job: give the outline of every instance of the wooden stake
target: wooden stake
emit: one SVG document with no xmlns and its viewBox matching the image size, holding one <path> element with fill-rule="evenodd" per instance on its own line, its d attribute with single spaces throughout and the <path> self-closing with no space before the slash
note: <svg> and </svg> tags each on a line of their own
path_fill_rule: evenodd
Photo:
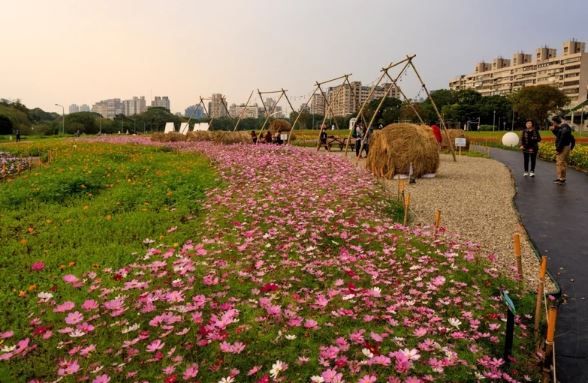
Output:
<svg viewBox="0 0 588 383">
<path fill-rule="evenodd" d="M 404 226 L 407 226 L 408 220 L 408 214 L 410 206 L 410 203 L 411 197 L 409 192 L 405 197 L 404 200 L 404 218 L 403 222 Z"/>
<path fill-rule="evenodd" d="M 399 201 L 404 194 L 405 185 L 405 181 L 402 179 L 398 178 L 398 191 L 397 198 Z"/>
<path fill-rule="evenodd" d="M 554 337 L 556 328 L 557 314 L 557 308 L 553 306 L 549 308 L 548 317 L 548 323 L 547 334 L 545 344 L 545 349 L 543 365 L 543 377 L 542 381 L 546 383 L 551 382 L 551 376 L 550 372 L 552 368 L 556 368 L 552 364 L 553 351 Z"/>
<path fill-rule="evenodd" d="M 513 236 L 514 245 L 514 249 L 516 261 L 518 277 L 519 277 L 519 280 L 522 284 L 523 276 L 522 264 L 521 249 L 521 237 L 519 233 L 515 233 Z"/>
<path fill-rule="evenodd" d="M 537 341 L 539 334 L 539 328 L 541 320 L 542 306 L 544 289 L 546 268 L 547 266 L 547 257 L 542 255 L 538 277 L 539 279 L 537 287 L 536 303 L 535 308 L 535 313 L 534 332 L 535 340 Z"/>
<path fill-rule="evenodd" d="M 435 212 L 435 218 L 434 222 L 435 230 L 436 231 L 439 229 L 441 220 L 441 211 L 438 209 L 436 209 Z"/>
</svg>

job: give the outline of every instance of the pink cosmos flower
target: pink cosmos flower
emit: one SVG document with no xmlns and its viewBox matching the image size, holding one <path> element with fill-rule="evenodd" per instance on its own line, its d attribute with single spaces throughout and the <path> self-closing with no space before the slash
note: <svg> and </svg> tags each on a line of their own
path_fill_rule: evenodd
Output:
<svg viewBox="0 0 588 383">
<path fill-rule="evenodd" d="M 91 299 L 87 300 L 80 306 L 86 311 L 89 311 L 94 310 L 98 308 L 98 304 L 95 300 Z"/>
<path fill-rule="evenodd" d="M 61 376 L 65 376 L 74 374 L 79 371 L 80 367 L 76 359 L 71 361 L 67 360 L 63 360 L 63 361 L 59 363 L 58 375 Z"/>
<path fill-rule="evenodd" d="M 66 324 L 73 325 L 82 322 L 84 319 L 83 315 L 80 312 L 76 311 L 68 314 L 65 319 Z"/>
<path fill-rule="evenodd" d="M 315 320 L 311 319 L 306 319 L 304 323 L 304 327 L 308 329 L 316 329 L 318 328 L 318 324 Z"/>
<path fill-rule="evenodd" d="M 146 351 L 152 353 L 162 349 L 164 347 L 165 343 L 158 339 L 152 342 L 147 346 Z"/>
<path fill-rule="evenodd" d="M 377 381 L 377 377 L 374 375 L 365 375 L 357 382 L 360 383 L 374 383 Z"/>
<path fill-rule="evenodd" d="M 44 262 L 40 261 L 35 261 L 37 262 L 32 263 L 31 268 L 32 271 L 39 271 L 43 270 L 45 266 Z"/>
<path fill-rule="evenodd" d="M 98 375 L 93 381 L 92 383 L 109 383 L 110 381 L 110 377 L 106 374 L 101 374 L 103 375 Z"/>
<path fill-rule="evenodd" d="M 194 363 L 190 365 L 189 365 L 184 372 L 183 377 L 184 380 L 188 380 L 192 378 L 196 377 L 199 371 L 199 367 L 198 364 Z"/>
<path fill-rule="evenodd" d="M 73 284 L 79 281 L 79 279 L 75 276 L 71 274 L 68 274 L 64 276 L 63 279 L 66 283 Z"/>
<path fill-rule="evenodd" d="M 75 303 L 74 303 L 70 301 L 66 301 L 66 302 L 56 306 L 53 311 L 57 313 L 64 312 L 72 310 L 75 306 Z"/>
</svg>

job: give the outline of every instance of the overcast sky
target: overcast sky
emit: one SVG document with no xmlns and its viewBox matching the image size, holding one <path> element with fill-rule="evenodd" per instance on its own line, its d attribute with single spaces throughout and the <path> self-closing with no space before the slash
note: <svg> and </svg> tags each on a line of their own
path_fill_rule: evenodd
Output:
<svg viewBox="0 0 588 383">
<path fill-rule="evenodd" d="M 563 41 L 572 38 L 588 42 L 588 1 L 500 0 L 432 0 L 428 1 L 358 0 L 164 0 L 84 0 L 0 0 L 0 98 L 19 99 L 28 106 L 61 112 L 54 104 L 89 104 L 103 99 L 145 96 L 149 103 L 153 96 L 170 96 L 172 112 L 183 111 L 188 105 L 196 103 L 199 97 L 218 92 L 227 95 L 229 104 L 245 102 L 252 89 L 271 90 L 285 88 L 298 106 L 311 91 L 315 82 L 352 72 L 352 79 L 368 84 L 375 80 L 381 67 L 408 54 L 417 54 L 415 62 L 430 89 L 447 88 L 449 79 L 472 71 L 476 62 L 502 56 L 510 58 L 515 51 L 522 50 L 531 53 L 538 47 L 546 44 L 560 51 Z M 418 95 L 410 74 L 402 81 L 411 96 Z"/>
</svg>

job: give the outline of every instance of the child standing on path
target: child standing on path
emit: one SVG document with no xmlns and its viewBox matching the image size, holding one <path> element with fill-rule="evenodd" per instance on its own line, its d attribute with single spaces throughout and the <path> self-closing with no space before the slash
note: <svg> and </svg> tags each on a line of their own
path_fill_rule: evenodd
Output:
<svg viewBox="0 0 588 383">
<path fill-rule="evenodd" d="M 522 132 L 520 149 L 523 151 L 524 161 L 524 176 L 528 176 L 535 177 L 535 169 L 536 161 L 538 150 L 538 144 L 541 140 L 541 138 L 538 130 L 536 129 L 532 120 L 527 120 L 525 128 Z M 529 173 L 529 159 L 531 164 Z"/>
</svg>

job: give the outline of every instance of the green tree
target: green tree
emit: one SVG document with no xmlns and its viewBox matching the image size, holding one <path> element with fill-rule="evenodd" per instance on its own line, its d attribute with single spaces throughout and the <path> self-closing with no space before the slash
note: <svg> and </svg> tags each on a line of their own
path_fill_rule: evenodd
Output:
<svg viewBox="0 0 588 383">
<path fill-rule="evenodd" d="M 511 99 L 513 108 L 522 118 L 535 120 L 540 126 L 546 123 L 549 113 L 557 111 L 565 106 L 569 101 L 568 97 L 561 91 L 554 87 L 547 85 L 540 85 L 536 86 L 526 87 L 511 95 Z"/>
</svg>

